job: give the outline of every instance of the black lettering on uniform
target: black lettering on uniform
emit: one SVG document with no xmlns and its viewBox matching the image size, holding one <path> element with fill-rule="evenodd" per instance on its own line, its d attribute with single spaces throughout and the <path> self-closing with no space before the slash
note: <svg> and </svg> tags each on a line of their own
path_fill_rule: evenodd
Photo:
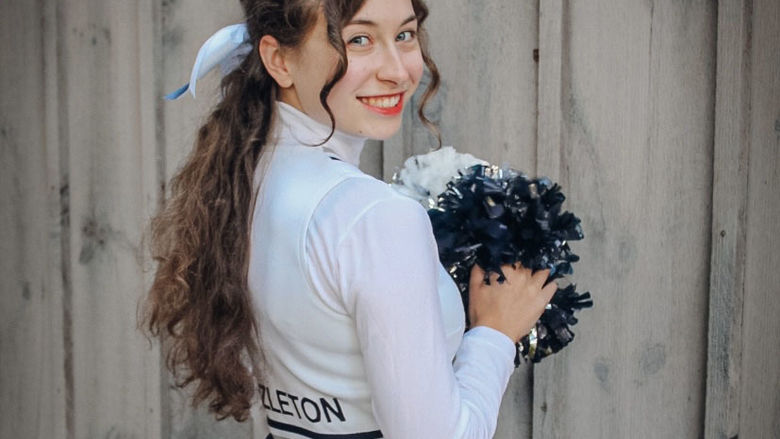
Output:
<svg viewBox="0 0 780 439">
<path fill-rule="evenodd" d="M 292 413 L 285 410 L 285 405 L 289 405 L 289 401 L 286 400 L 281 397 L 284 396 L 288 396 L 285 392 L 278 390 L 276 390 L 276 395 L 278 403 L 282 413 L 286 415 L 292 416 L 293 414 Z"/>
<path fill-rule="evenodd" d="M 264 402 L 264 405 L 265 408 L 277 413 L 282 413 L 279 409 L 274 406 L 272 396 L 269 388 L 266 388 L 266 390 L 264 393 L 266 397 L 265 400 L 268 404 L 267 406 Z"/>
<path fill-rule="evenodd" d="M 262 385 L 260 385 L 261 395 L 261 399 L 263 407 L 268 410 L 271 410 L 270 399 L 268 388 Z"/>
<path fill-rule="evenodd" d="M 301 405 L 303 412 L 306 417 L 310 422 L 317 423 L 321 421 L 321 415 L 320 408 L 317 403 L 305 397 L 301 399 Z M 314 409 L 316 413 L 316 417 L 311 416 L 306 408 L 308 403 Z"/>
<path fill-rule="evenodd" d="M 293 406 L 295 409 L 298 417 L 300 420 L 301 416 L 300 411 L 299 411 L 297 403 L 298 397 L 294 395 L 290 394 L 288 394 L 289 399 L 292 400 Z"/>
<path fill-rule="evenodd" d="M 345 417 L 341 406 L 337 398 L 332 398 L 337 410 L 334 410 L 333 406 L 330 405 L 325 398 L 320 398 L 320 400 L 327 422 L 330 423 L 332 422 L 329 410 L 342 422 L 345 422 Z"/>
</svg>

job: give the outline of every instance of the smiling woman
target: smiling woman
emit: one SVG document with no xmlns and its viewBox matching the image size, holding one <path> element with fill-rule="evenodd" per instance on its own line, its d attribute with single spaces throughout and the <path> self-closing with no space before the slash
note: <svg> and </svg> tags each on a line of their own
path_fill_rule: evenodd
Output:
<svg viewBox="0 0 780 439">
<path fill-rule="evenodd" d="M 427 123 L 421 109 L 438 85 L 437 69 L 427 54 L 423 23 L 429 11 L 420 0 L 313 1 L 309 0 L 242 0 L 247 24 L 229 28 L 230 38 L 212 38 L 197 58 L 214 65 L 239 57 L 241 63 L 222 79 L 223 97 L 199 132 L 193 152 L 171 183 L 171 198 L 153 222 L 153 252 L 159 264 L 145 307 L 146 326 L 153 335 L 169 335 L 168 364 L 183 385 L 195 384 L 194 403 L 206 402 L 216 416 L 246 420 L 253 403 L 273 438 L 488 438 L 494 433 L 501 398 L 513 368 L 516 341 L 534 324 L 556 287 L 554 282 L 542 287 L 546 272 L 533 273 L 521 267 L 503 267 L 508 282 L 483 284 L 483 272 L 475 266 L 470 287 L 469 315 L 472 326 L 464 335 L 465 317 L 457 287 L 439 262 L 428 216 L 421 206 L 357 169 L 360 153 L 367 138 L 386 139 L 399 130 L 403 110 L 427 66 L 432 78 L 417 114 Z"/>
<path fill-rule="evenodd" d="M 399 129 L 404 102 L 410 98 L 416 89 L 423 72 L 423 54 L 417 37 L 418 20 L 411 2 L 374 2 L 368 1 L 341 31 L 349 67 L 341 78 L 331 88 L 326 99 L 339 131 L 376 139 L 387 139 Z M 331 117 L 321 103 L 320 92 L 337 71 L 338 53 L 328 40 L 327 23 L 324 15 L 319 15 L 314 28 L 300 47 L 285 52 L 271 35 L 265 35 L 260 41 L 259 50 L 262 59 L 270 74 L 279 85 L 279 100 L 293 106 L 321 123 L 329 124 Z"/>
</svg>

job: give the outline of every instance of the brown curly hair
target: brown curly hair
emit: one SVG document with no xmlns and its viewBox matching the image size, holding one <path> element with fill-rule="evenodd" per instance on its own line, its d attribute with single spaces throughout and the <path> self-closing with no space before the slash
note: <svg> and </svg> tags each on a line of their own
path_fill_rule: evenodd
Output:
<svg viewBox="0 0 780 439">
<path fill-rule="evenodd" d="M 276 84 L 264 67 L 257 50 L 253 50 L 236 70 L 226 75 L 221 82 L 222 98 L 199 131 L 192 151 L 171 182 L 169 199 L 151 223 L 151 252 L 158 266 L 140 317 L 140 324 L 150 335 L 164 339 L 167 366 L 173 374 L 179 387 L 195 384 L 192 404 L 196 406 L 205 402 L 219 420 L 232 417 L 239 421 L 246 421 L 254 397 L 261 356 L 256 322 L 247 285 L 251 212 L 256 196 L 253 184 L 254 175 L 273 123 L 273 106 L 277 93 Z M 272 35 L 284 47 L 297 48 L 312 28 L 321 10 L 326 18 L 329 42 L 340 53 L 336 72 L 321 90 L 320 99 L 335 129 L 335 121 L 326 100 L 331 88 L 347 71 L 347 58 L 341 32 L 343 27 L 363 5 L 363 0 L 241 0 L 251 41 L 256 48 L 261 36 Z M 417 111 L 425 126 L 434 127 L 423 113 L 424 106 L 439 86 L 439 74 L 427 51 L 425 33 L 419 30 L 421 54 L 432 78 Z M 422 0 L 411 0 L 419 25 L 427 18 L 428 10 Z"/>
</svg>

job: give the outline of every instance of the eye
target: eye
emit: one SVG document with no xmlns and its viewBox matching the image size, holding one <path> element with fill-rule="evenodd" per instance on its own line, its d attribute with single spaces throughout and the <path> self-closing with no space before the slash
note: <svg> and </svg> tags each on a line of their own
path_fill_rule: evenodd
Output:
<svg viewBox="0 0 780 439">
<path fill-rule="evenodd" d="M 368 37 L 368 36 L 363 35 L 359 35 L 349 40 L 348 44 L 360 47 L 365 47 L 369 45 L 370 41 Z"/>
<path fill-rule="evenodd" d="M 410 41 L 414 39 L 416 35 L 416 31 L 407 30 L 409 31 L 404 31 L 400 33 L 396 36 L 396 41 L 403 42 L 405 42 Z"/>
</svg>

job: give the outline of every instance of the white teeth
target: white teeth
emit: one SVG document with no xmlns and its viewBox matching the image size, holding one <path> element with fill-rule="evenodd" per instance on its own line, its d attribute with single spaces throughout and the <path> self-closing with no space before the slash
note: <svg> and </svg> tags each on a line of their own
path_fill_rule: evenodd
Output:
<svg viewBox="0 0 780 439">
<path fill-rule="evenodd" d="M 398 104 L 401 97 L 400 94 L 390 97 L 378 97 L 360 98 L 361 101 L 371 106 L 382 108 L 390 108 L 394 107 Z"/>
</svg>

